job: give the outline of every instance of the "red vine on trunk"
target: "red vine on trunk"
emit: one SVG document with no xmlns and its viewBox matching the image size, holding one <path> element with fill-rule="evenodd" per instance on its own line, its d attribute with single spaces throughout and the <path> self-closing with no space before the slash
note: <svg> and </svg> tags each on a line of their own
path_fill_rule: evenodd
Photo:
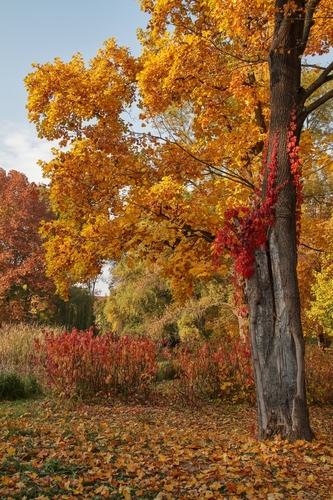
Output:
<svg viewBox="0 0 333 500">
<path fill-rule="evenodd" d="M 267 236 L 268 228 L 274 224 L 274 207 L 277 200 L 278 193 L 284 185 L 275 188 L 275 184 L 277 169 L 277 135 L 274 139 L 271 157 L 271 160 L 267 167 L 267 182 L 264 201 L 262 198 L 262 189 L 256 189 L 254 194 L 253 207 L 243 206 L 226 211 L 225 216 L 224 227 L 218 231 L 214 244 L 215 263 L 219 265 L 219 258 L 223 253 L 225 248 L 229 249 L 231 257 L 234 259 L 234 265 L 235 273 L 240 277 L 248 279 L 253 275 L 254 269 L 254 257 L 253 252 L 255 248 L 264 247 L 267 241 Z"/>
<path fill-rule="evenodd" d="M 301 208 L 303 201 L 303 196 L 302 192 L 303 186 L 303 182 L 301 178 L 302 172 L 301 170 L 302 160 L 299 156 L 299 147 L 297 144 L 297 137 L 295 133 L 296 127 L 296 110 L 294 109 L 291 114 L 290 130 L 288 132 L 288 142 L 287 151 L 289 155 L 291 172 L 293 179 L 293 184 L 296 190 L 296 226 L 297 242 L 298 244 L 300 239 L 301 223 Z"/>
<path fill-rule="evenodd" d="M 214 246 L 215 264 L 219 266 L 219 258 L 227 247 L 234 261 L 235 274 L 242 278 L 249 279 L 254 273 L 254 257 L 253 252 L 255 248 L 264 247 L 267 241 L 268 228 L 274 224 L 274 209 L 278 193 L 285 185 L 287 181 L 280 186 L 275 187 L 277 168 L 277 134 L 274 139 L 270 162 L 267 167 L 267 182 L 264 201 L 262 194 L 262 188 L 256 189 L 252 208 L 244 206 L 225 211 L 224 227 L 217 232 Z M 289 155 L 291 173 L 296 191 L 297 202 L 296 209 L 297 239 L 299 243 L 301 224 L 301 207 L 303 200 L 302 190 L 303 184 L 301 177 L 301 167 L 302 161 L 299 157 L 299 148 L 295 132 L 296 128 L 296 113 L 294 109 L 291 114 L 290 130 L 288 132 L 288 140 L 287 151 Z"/>
</svg>

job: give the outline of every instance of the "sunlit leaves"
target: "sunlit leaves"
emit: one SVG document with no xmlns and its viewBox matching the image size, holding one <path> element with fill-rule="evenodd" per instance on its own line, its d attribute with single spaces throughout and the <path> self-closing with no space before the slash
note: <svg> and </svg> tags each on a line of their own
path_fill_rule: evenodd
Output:
<svg viewBox="0 0 333 500">
<path fill-rule="evenodd" d="M 48 139 L 59 139 L 62 145 L 66 145 L 70 141 L 87 137 L 96 141 L 102 141 L 105 136 L 105 131 L 126 132 L 127 127 L 120 117 L 121 112 L 132 103 L 134 95 L 134 87 L 136 68 L 135 58 L 130 57 L 126 49 L 117 47 L 114 40 L 110 39 L 90 63 L 90 67 L 86 68 L 81 54 L 74 55 L 69 63 L 65 63 L 58 58 L 52 63 L 47 63 L 43 65 L 33 64 L 35 71 L 27 76 L 25 81 L 29 92 L 28 106 L 30 119 L 36 124 L 39 135 Z M 103 119 L 103 129 L 100 128 L 97 118 Z"/>
<path fill-rule="evenodd" d="M 160 266 L 165 276 L 169 276 L 179 299 L 191 293 L 195 278 L 209 278 L 214 271 L 211 259 L 211 244 L 225 220 L 224 213 L 241 205 L 248 206 L 262 168 L 262 153 L 270 119 L 269 80 L 267 60 L 274 22 L 274 3 L 258 0 L 246 2 L 167 0 L 141 1 L 141 8 L 151 15 L 147 29 L 139 34 L 143 50 L 139 58 L 133 58 L 125 47 L 118 47 L 114 39 L 109 39 L 88 65 L 78 53 L 67 63 L 55 58 L 53 63 L 37 64 L 25 80 L 29 94 L 28 108 L 30 120 L 35 123 L 40 136 L 58 140 L 63 148 L 54 151 L 54 160 L 41 166 L 50 180 L 50 195 L 58 220 L 44 227 L 43 234 L 47 239 L 47 256 L 49 272 L 55 279 L 58 291 L 64 295 L 71 284 L 94 277 L 107 259 L 119 259 L 123 253 L 134 251 L 136 255 Z M 321 53 L 331 40 L 331 26 L 324 22 L 330 11 L 329 0 L 322 0 L 317 7 L 315 29 L 320 36 L 310 35 L 308 53 Z M 304 174 L 308 164 L 326 165 L 330 159 L 324 147 L 328 139 L 309 132 L 304 141 Z M 303 86 L 308 86 L 316 77 L 318 70 L 304 66 Z M 319 112 L 311 127 L 318 131 L 323 120 Z M 227 256 L 218 272 L 225 275 L 230 265 Z M 283 15 L 295 15 L 292 1 Z M 130 119 L 140 112 L 140 119 Z M 140 123 L 148 127 L 141 129 Z"/>
</svg>

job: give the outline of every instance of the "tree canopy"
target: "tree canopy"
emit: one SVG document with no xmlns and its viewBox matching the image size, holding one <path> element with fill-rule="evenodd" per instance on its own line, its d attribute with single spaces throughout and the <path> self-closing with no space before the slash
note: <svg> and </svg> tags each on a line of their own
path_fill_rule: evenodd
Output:
<svg viewBox="0 0 333 500">
<path fill-rule="evenodd" d="M 39 227 L 42 220 L 51 222 L 53 215 L 42 188 L 37 187 L 34 183 L 30 183 L 25 175 L 12 169 L 7 173 L 0 168 L 0 287 L 1 321 L 12 321 L 27 320 L 29 316 L 36 318 L 38 312 L 47 308 L 54 291 L 54 285 L 52 280 L 46 277 L 46 270 L 45 251 L 42 245 L 42 239 L 39 233 Z"/>
<path fill-rule="evenodd" d="M 211 244 L 218 228 L 222 227 L 226 210 L 247 203 L 261 182 L 262 154 L 270 118 L 269 81 L 267 54 L 272 38 L 275 6 L 273 2 L 175 2 L 143 2 L 141 8 L 152 15 L 147 30 L 138 32 L 143 48 L 140 58 L 133 58 L 127 48 L 117 46 L 115 39 L 109 39 L 87 67 L 79 53 L 68 64 L 58 59 L 43 65 L 36 64 L 26 79 L 29 96 L 29 118 L 36 124 L 39 136 L 59 140 L 61 148 L 54 150 L 54 160 L 42 164 L 44 172 L 51 180 L 51 197 L 59 218 L 44 227 L 44 235 L 48 236 L 47 251 L 50 270 L 60 290 L 64 294 L 68 284 L 96 275 L 105 259 L 118 258 L 125 251 L 134 248 L 160 262 L 167 275 L 173 276 L 181 295 L 188 292 L 194 278 L 212 274 Z M 307 43 L 305 55 L 328 54 L 332 37 L 329 2 L 320 2 L 314 29 Z M 303 155 L 320 147 L 317 135 L 321 136 L 321 144 L 331 136 L 330 127 L 324 132 L 318 115 L 308 132 Z M 303 77 L 309 89 L 317 87 L 320 65 L 304 64 Z M 129 118 L 138 106 L 142 125 L 149 125 L 149 133 L 137 129 L 138 119 Z M 308 107 L 317 108 L 311 92 Z M 316 155 L 314 168 L 322 161 Z"/>
</svg>

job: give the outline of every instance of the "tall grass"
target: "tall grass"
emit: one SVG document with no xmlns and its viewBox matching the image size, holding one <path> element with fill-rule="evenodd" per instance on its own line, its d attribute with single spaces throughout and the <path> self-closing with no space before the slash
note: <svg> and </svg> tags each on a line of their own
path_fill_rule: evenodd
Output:
<svg viewBox="0 0 333 500">
<path fill-rule="evenodd" d="M 35 366 L 31 359 L 34 352 L 34 340 L 38 338 L 41 342 L 45 335 L 45 328 L 35 324 L 27 324 L 22 323 L 18 324 L 3 324 L 0 329 L 0 373 L 16 373 L 22 376 L 32 376 L 35 372 Z M 63 329 L 59 327 L 60 328 L 52 328 L 56 335 L 62 333 Z"/>
</svg>

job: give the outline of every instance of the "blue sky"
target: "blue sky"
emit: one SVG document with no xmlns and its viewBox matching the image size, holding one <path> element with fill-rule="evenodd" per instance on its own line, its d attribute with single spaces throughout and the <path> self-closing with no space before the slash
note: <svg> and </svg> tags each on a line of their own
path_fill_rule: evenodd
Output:
<svg viewBox="0 0 333 500">
<path fill-rule="evenodd" d="M 140 54 L 140 46 L 136 36 L 136 29 L 147 25 L 148 16 L 141 11 L 137 0 L 18 0 L 0 0 L 0 65 L 1 69 L 0 84 L 0 166 L 6 170 L 14 169 L 25 173 L 30 181 L 43 182 L 40 168 L 36 164 L 38 159 L 48 160 L 51 156 L 49 142 L 38 139 L 33 125 L 28 123 L 26 107 L 27 94 L 22 80 L 31 70 L 31 62 L 44 63 L 58 57 L 67 62 L 74 53 L 81 52 L 86 61 L 94 56 L 104 41 L 115 36 L 119 44 L 129 46 L 135 56 Z"/>
<path fill-rule="evenodd" d="M 140 55 L 140 46 L 135 34 L 138 27 L 146 27 L 149 17 L 141 11 L 138 0 L 0 0 L 0 166 L 7 171 L 13 169 L 24 173 L 30 181 L 45 182 L 40 167 L 35 163 L 40 159 L 47 160 L 51 159 L 50 149 L 52 145 L 48 141 L 38 139 L 34 125 L 28 123 L 26 106 L 27 96 L 23 80 L 30 71 L 32 62 L 44 63 L 58 57 L 68 62 L 74 53 L 81 52 L 86 61 L 94 56 L 104 41 L 115 36 L 119 44 L 130 47 L 134 55 Z M 105 267 L 103 278 L 98 282 L 97 287 L 101 293 L 107 294 L 109 273 Z"/>
</svg>

